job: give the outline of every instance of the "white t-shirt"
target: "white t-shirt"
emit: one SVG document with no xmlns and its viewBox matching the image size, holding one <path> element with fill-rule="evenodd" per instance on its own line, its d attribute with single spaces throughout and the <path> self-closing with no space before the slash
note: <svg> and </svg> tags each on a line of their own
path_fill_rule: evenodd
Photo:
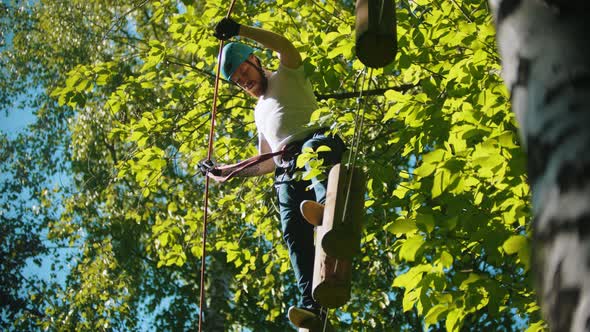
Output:
<svg viewBox="0 0 590 332">
<path fill-rule="evenodd" d="M 305 76 L 303 65 L 296 69 L 291 69 L 280 64 L 278 70 L 270 75 L 266 92 L 259 99 L 255 108 L 255 121 L 260 138 L 268 142 L 272 151 L 278 151 L 288 144 L 303 139 L 318 129 L 318 127 L 308 127 L 311 115 L 317 108 L 317 102 L 310 82 Z M 279 158 L 275 158 L 275 162 L 279 164 Z"/>
</svg>

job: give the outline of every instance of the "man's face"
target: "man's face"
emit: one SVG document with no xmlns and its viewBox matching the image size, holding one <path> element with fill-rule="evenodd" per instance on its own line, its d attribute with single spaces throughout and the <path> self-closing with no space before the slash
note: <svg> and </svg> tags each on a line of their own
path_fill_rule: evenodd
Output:
<svg viewBox="0 0 590 332">
<path fill-rule="evenodd" d="M 248 61 L 244 61 L 237 69 L 231 77 L 231 80 L 236 83 L 244 90 L 251 95 L 257 98 L 261 96 L 265 92 L 266 88 L 266 79 L 255 66 L 254 64 L 259 65 L 254 55 L 249 55 Z"/>
</svg>

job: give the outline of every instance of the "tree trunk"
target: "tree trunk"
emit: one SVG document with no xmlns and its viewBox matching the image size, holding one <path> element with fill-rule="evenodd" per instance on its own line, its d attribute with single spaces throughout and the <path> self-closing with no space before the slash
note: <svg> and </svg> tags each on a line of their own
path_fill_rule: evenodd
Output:
<svg viewBox="0 0 590 332">
<path fill-rule="evenodd" d="M 519 122 L 521 135 L 528 154 L 528 173 L 533 195 L 533 266 L 543 313 L 553 331 L 585 331 L 590 321 L 590 194 L 590 38 L 588 33 L 590 25 L 587 15 L 588 4 L 584 1 L 490 0 L 497 26 L 497 39 L 503 62 L 503 76 L 512 96 L 512 106 Z"/>
<path fill-rule="evenodd" d="M 229 319 L 228 315 L 229 313 L 228 298 L 231 296 L 229 287 L 233 276 L 226 263 L 226 257 L 224 253 L 216 252 L 210 255 L 211 257 L 210 263 L 207 268 L 206 291 L 206 306 L 204 314 L 205 318 L 203 328 L 204 331 L 226 331 L 229 327 L 224 325 Z"/>
</svg>

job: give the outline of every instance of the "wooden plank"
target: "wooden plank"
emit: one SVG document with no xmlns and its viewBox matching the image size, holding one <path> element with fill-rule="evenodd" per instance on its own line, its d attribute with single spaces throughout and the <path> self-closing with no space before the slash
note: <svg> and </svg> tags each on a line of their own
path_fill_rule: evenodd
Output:
<svg viewBox="0 0 590 332">
<path fill-rule="evenodd" d="M 364 217 L 365 176 L 360 168 L 356 168 L 352 171 L 349 167 L 338 164 L 331 169 L 329 176 L 326 200 L 326 205 L 324 209 L 323 224 L 327 229 L 326 233 L 321 239 L 321 245 L 328 255 L 334 257 L 341 259 L 350 259 L 360 252 L 360 246 L 362 227 L 362 221 Z"/>
<path fill-rule="evenodd" d="M 337 308 L 349 301 L 350 297 L 352 274 L 352 259 L 360 250 L 360 242 L 362 223 L 362 219 L 364 215 L 364 175 L 360 169 L 351 170 L 347 167 L 336 164 L 329 172 L 327 193 L 322 224 L 316 228 L 316 252 L 314 266 L 313 289 L 313 297 L 323 306 L 329 308 Z M 347 189 L 350 183 L 352 187 L 349 194 Z"/>
</svg>

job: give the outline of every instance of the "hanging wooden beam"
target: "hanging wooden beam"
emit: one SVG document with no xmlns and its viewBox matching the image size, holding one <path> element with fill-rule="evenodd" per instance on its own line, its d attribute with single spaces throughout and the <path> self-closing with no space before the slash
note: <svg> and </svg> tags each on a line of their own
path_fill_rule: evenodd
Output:
<svg viewBox="0 0 590 332">
<path fill-rule="evenodd" d="M 336 308 L 345 304 L 350 300 L 352 275 L 352 259 L 338 259 L 327 255 L 321 246 L 316 246 L 316 250 L 313 281 L 313 289 L 312 294 L 314 299 L 322 306 L 328 308 Z M 323 236 L 319 226 L 317 236 Z"/>
<path fill-rule="evenodd" d="M 337 308 L 348 302 L 350 298 L 352 274 L 352 257 L 360 251 L 360 244 L 362 221 L 364 214 L 364 200 L 365 176 L 360 168 L 351 169 L 338 163 L 331 170 L 328 177 L 328 184 L 325 207 L 317 203 L 308 201 L 301 204 L 301 212 L 310 223 L 316 226 L 316 250 L 314 266 L 313 287 L 313 297 L 321 305 L 328 308 Z M 320 221 L 320 215 L 323 211 L 323 214 Z"/>
<path fill-rule="evenodd" d="M 356 35 L 356 54 L 360 61 L 368 67 L 377 68 L 384 67 L 394 60 L 397 50 L 395 4 L 394 0 L 357 0 L 356 5 L 356 23 L 355 27 Z"/>
<path fill-rule="evenodd" d="M 329 256 L 341 259 L 350 259 L 360 252 L 360 246 L 362 225 L 362 221 L 364 217 L 364 206 L 365 178 L 361 169 L 357 167 L 352 170 L 347 166 L 336 164 L 331 170 L 329 174 L 326 202 L 323 217 L 322 226 L 326 231 L 322 237 L 318 237 L 322 247 Z"/>
</svg>

